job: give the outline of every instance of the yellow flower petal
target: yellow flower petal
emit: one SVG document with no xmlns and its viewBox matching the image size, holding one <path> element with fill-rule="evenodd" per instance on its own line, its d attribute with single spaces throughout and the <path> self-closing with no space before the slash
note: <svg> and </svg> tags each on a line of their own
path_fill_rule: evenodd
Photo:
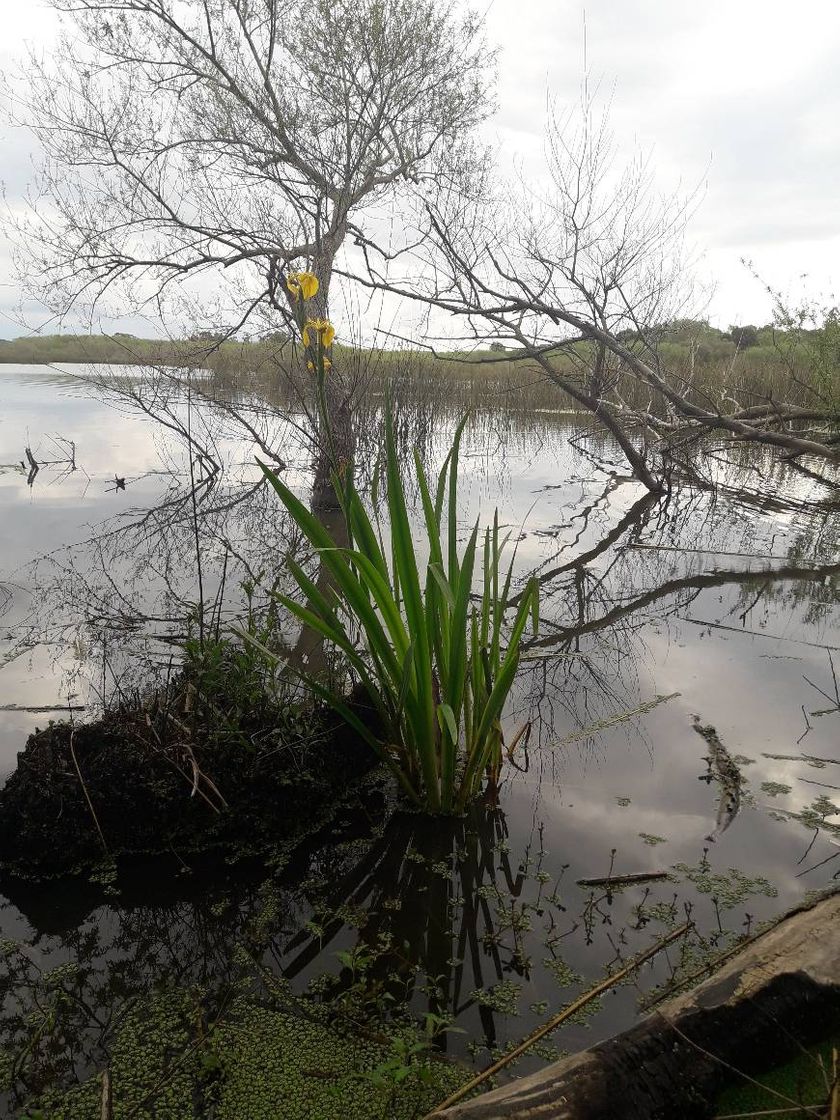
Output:
<svg viewBox="0 0 840 1120">
<path fill-rule="evenodd" d="M 319 281 L 314 274 L 307 272 L 295 272 L 287 274 L 286 284 L 289 291 L 295 299 L 309 300 L 315 296 L 319 288 Z"/>
<path fill-rule="evenodd" d="M 304 301 L 312 298 L 317 294 L 319 287 L 319 282 L 317 278 L 314 274 L 307 272 L 303 272 L 299 274 L 299 281 Z"/>
<path fill-rule="evenodd" d="M 335 337 L 335 329 L 329 321 L 325 319 L 308 319 L 305 324 L 302 332 L 303 342 L 305 346 L 310 346 L 311 332 L 315 333 L 323 349 L 328 349 L 331 345 Z"/>
</svg>

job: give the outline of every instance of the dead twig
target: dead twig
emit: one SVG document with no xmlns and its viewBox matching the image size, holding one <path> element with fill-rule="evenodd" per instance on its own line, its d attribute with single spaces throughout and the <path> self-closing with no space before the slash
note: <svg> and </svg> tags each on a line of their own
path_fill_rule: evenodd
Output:
<svg viewBox="0 0 840 1120">
<path fill-rule="evenodd" d="M 629 549 L 661 552 L 686 553 L 701 555 L 735 557 L 752 559 L 785 560 L 787 557 L 768 554 L 718 550 L 644 543 L 645 542 L 633 542 L 625 546 Z"/>
<path fill-rule="evenodd" d="M 109 850 L 85 782 L 80 769 L 74 748 L 75 728 L 71 730 L 69 744 L 70 753 L 84 796 L 86 800 L 104 851 L 108 855 Z"/>
<path fill-rule="evenodd" d="M 658 695 L 653 699 L 628 710 L 606 718 L 597 723 L 570 733 L 559 740 L 555 745 L 563 746 L 582 739 L 586 739 L 599 732 L 638 716 L 649 712 L 658 706 L 680 696 L 679 691 L 666 695 Z"/>
<path fill-rule="evenodd" d="M 784 1108 L 754 1111 L 724 1114 L 717 1115 L 713 1120 L 751 1120 L 756 1117 L 782 1116 L 789 1119 L 793 1108 L 789 1106 Z"/>
<path fill-rule="evenodd" d="M 837 791 L 840 790 L 840 786 L 802 778 L 798 779 L 805 784 L 809 784 Z"/>
<path fill-rule="evenodd" d="M 799 755 L 790 755 L 774 754 L 762 752 L 762 757 L 772 760 L 805 762 L 809 764 L 819 764 L 817 765 L 829 764 L 840 765 L 840 759 L 831 759 L 803 754 Z"/>
<path fill-rule="evenodd" d="M 787 642 L 830 651 L 840 651 L 840 646 L 832 646 L 821 643 L 758 631 L 738 626 L 732 626 L 712 621 L 681 616 L 680 621 L 707 628 L 728 631 L 767 639 Z"/>
<path fill-rule="evenodd" d="M 684 1032 L 659 1009 L 655 1009 L 654 1014 L 660 1018 L 677 1036 L 705 1057 L 717 1063 L 738 1077 L 757 1087 L 771 1096 L 786 1103 L 788 1107 L 781 1112 L 789 1112 L 799 1108 L 802 1112 L 817 1115 L 821 1110 L 820 1106 L 815 1105 L 811 1106 L 802 1104 L 745 1073 L 702 1046 Z M 723 1120 L 718 1116 L 715 1120 Z"/>
<path fill-rule="evenodd" d="M 58 711 L 65 712 L 80 712 L 86 710 L 86 705 L 75 705 L 69 704 L 32 706 L 12 704 L 0 705 L 0 711 L 21 712 L 40 714 Z"/>
<path fill-rule="evenodd" d="M 113 1120 L 113 1109 L 112 1086 L 110 1072 L 106 1067 L 102 1074 L 102 1082 L 100 1112 L 100 1120 Z"/>
</svg>

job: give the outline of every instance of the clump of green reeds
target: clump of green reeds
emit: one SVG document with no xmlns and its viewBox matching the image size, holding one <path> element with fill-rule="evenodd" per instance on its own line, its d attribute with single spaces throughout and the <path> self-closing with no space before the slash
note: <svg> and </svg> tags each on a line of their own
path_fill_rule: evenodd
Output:
<svg viewBox="0 0 840 1120">
<path fill-rule="evenodd" d="M 343 695 L 312 675 L 301 674 L 315 692 L 363 736 L 393 772 L 410 800 L 432 812 L 460 812 L 482 789 L 498 783 L 505 745 L 501 717 L 519 665 L 519 646 L 529 619 L 538 627 L 538 583 L 532 579 L 517 600 L 509 633 L 506 627 L 514 560 L 502 572 L 502 554 L 508 539 L 500 540 L 497 512 L 483 536 L 480 593 L 474 591 L 480 525 L 476 522 L 462 555 L 458 548 L 458 457 L 464 421 L 460 424 L 432 492 L 418 452 L 414 456 L 425 530 L 416 550 L 389 405 L 387 412 L 384 474 L 389 543 L 386 549 L 376 505 L 382 471 L 375 472 L 371 517 L 355 485 L 352 464 L 337 464 L 332 481 L 345 518 L 348 546 L 339 546 L 324 526 L 266 464 L 259 464 L 291 516 L 317 553 L 331 580 L 328 591 L 318 586 L 291 556 L 287 563 L 305 601 L 278 594 L 276 598 L 304 625 L 308 626 L 341 651 L 377 713 L 375 732 L 350 708 Z M 312 273 L 292 273 L 287 280 L 305 353 L 306 368 L 316 375 L 321 423 L 330 451 L 334 451 L 325 391 L 335 331 L 327 319 L 308 317 L 307 305 L 318 292 L 319 282 Z"/>
<path fill-rule="evenodd" d="M 378 514 L 369 514 L 350 473 L 336 483 L 350 539 L 350 547 L 339 547 L 322 524 L 268 466 L 262 465 L 265 475 L 331 575 L 332 590 L 324 594 L 291 556 L 287 563 L 306 603 L 281 595 L 276 596 L 295 617 L 341 650 L 376 711 L 379 726 L 375 735 L 339 694 L 321 681 L 307 677 L 308 685 L 364 737 L 390 768 L 412 802 L 433 812 L 459 812 L 485 788 L 497 784 L 505 750 L 512 751 L 517 741 L 505 745 L 501 717 L 519 665 L 519 647 L 530 617 L 535 632 L 538 625 L 538 584 L 531 579 L 507 627 L 514 557 L 503 571 L 502 558 L 508 539 L 500 539 L 498 514 L 481 535 L 477 521 L 461 554 L 458 547 L 458 460 L 463 421 L 432 490 L 418 454 L 414 458 L 423 511 L 423 532 L 412 531 L 390 418 L 386 430 L 384 474 L 389 538 L 386 546 Z M 479 560 L 479 537 L 484 541 Z"/>
</svg>

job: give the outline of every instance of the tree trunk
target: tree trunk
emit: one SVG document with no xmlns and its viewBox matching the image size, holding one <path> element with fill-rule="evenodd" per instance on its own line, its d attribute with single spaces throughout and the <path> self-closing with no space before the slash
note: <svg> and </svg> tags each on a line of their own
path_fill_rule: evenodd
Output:
<svg viewBox="0 0 840 1120">
<path fill-rule="evenodd" d="M 319 430 L 316 434 L 312 504 L 313 511 L 338 509 L 339 505 L 332 483 L 332 473 L 341 471 L 352 461 L 355 450 L 355 438 L 351 405 L 351 387 L 348 373 L 334 356 L 333 363 L 325 378 L 324 393 L 327 416 L 318 418 Z M 306 307 L 310 318 L 329 319 L 329 291 L 335 255 L 344 235 L 342 230 L 333 236 L 322 240 L 320 251 L 313 260 L 311 270 L 319 282 L 319 291 Z M 330 430 L 324 430 L 325 420 Z"/>
<path fill-rule="evenodd" d="M 635 447 L 634 443 L 625 431 L 620 419 L 615 416 L 607 402 L 584 391 L 560 374 L 542 354 L 534 354 L 536 360 L 548 377 L 578 404 L 589 410 L 614 437 L 621 448 L 635 476 L 651 494 L 660 494 L 665 492 L 665 484 L 663 479 L 657 477 L 652 473 L 643 453 Z"/>
<path fill-rule="evenodd" d="M 323 636 L 308 625 L 303 625 L 295 645 L 288 654 L 288 662 L 293 669 L 300 670 L 322 680 L 326 679 L 330 667 L 325 648 L 325 640 Z M 317 484 L 317 472 L 316 482 L 313 486 L 312 512 L 328 532 L 338 547 L 349 547 L 349 534 L 343 513 L 340 509 L 324 504 L 317 506 L 315 498 L 315 488 Z M 335 582 L 329 570 L 319 557 L 316 576 L 312 577 L 319 592 L 328 597 Z"/>
</svg>

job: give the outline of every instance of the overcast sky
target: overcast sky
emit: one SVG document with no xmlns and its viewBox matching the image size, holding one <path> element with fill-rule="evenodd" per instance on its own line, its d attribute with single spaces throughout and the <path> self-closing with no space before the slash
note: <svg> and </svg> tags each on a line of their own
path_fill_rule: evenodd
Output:
<svg viewBox="0 0 840 1120">
<path fill-rule="evenodd" d="M 707 311 L 717 325 L 768 321 L 771 313 L 767 295 L 740 262 L 746 256 L 769 283 L 792 294 L 831 295 L 840 270 L 840 7 L 836 0 L 801 0 L 797 5 L 770 0 L 608 0 L 493 0 L 487 12 L 488 39 L 500 46 L 498 112 L 489 129 L 504 164 L 519 158 L 526 170 L 541 158 L 548 91 L 563 103 L 577 99 L 584 65 L 584 10 L 589 71 L 612 100 L 612 124 L 623 139 L 650 149 L 663 188 L 703 186 L 703 199 L 690 232 L 700 254 L 699 276 L 716 287 Z M 48 46 L 56 24 L 47 6 L 35 0 L 0 0 L 3 32 L 0 63 L 6 69 L 28 42 Z M 21 197 L 29 172 L 30 141 L 4 125 L 0 131 L 0 171 L 10 203 Z M 7 246 L 0 243 L 0 338 L 24 333 L 8 316 L 20 298 L 10 276 Z"/>
</svg>

